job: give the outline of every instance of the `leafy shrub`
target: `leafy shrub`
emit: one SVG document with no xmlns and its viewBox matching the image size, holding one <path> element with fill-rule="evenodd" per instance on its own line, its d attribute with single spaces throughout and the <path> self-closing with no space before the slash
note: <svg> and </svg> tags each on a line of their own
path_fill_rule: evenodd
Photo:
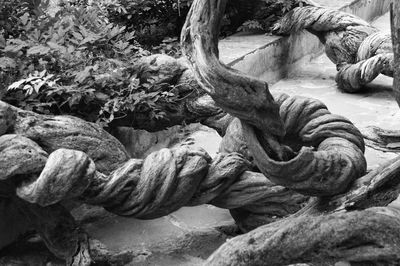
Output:
<svg viewBox="0 0 400 266">
<path fill-rule="evenodd" d="M 251 20 L 248 20 L 241 25 L 238 29 L 240 31 L 259 31 L 270 32 L 273 25 L 286 13 L 295 7 L 301 5 L 301 0 L 259 0 L 256 8 Z"/>
<path fill-rule="evenodd" d="M 185 20 L 188 11 L 193 0 L 137 0 L 133 1 L 129 0 L 119 0 L 117 1 L 110 1 L 107 3 L 111 21 L 118 24 L 127 26 L 129 30 L 134 30 L 137 35 L 137 39 L 140 43 L 148 46 L 151 45 L 156 45 L 162 42 L 163 39 L 168 36 L 179 36 L 180 32 Z"/>
<path fill-rule="evenodd" d="M 171 37 L 178 37 L 180 33 L 193 0 L 108 0 L 107 9 L 110 15 L 110 19 L 117 24 L 127 26 L 128 29 L 133 30 L 137 33 L 137 40 L 148 48 L 161 45 L 164 48 L 171 44 L 169 41 Z M 255 8 L 258 6 L 261 0 L 231 0 L 227 2 L 226 14 L 222 23 L 221 35 L 224 36 L 234 33 L 240 25 L 254 15 Z M 173 48 L 168 52 L 173 52 L 177 46 L 175 41 Z"/>
<path fill-rule="evenodd" d="M 175 97 L 169 84 L 158 84 L 156 78 L 148 80 L 144 83 L 139 81 L 133 68 L 138 58 L 150 54 L 136 42 L 134 32 L 126 30 L 125 26 L 117 25 L 109 21 L 103 3 L 94 2 L 93 4 L 75 2 L 74 4 L 66 3 L 53 18 L 45 12 L 47 7 L 40 1 L 36 1 L 29 11 L 25 6 L 17 12 L 10 10 L 1 12 L 13 12 L 13 34 L 4 29 L 0 34 L 0 75 L 2 86 L 0 97 L 7 102 L 25 109 L 47 114 L 70 114 L 78 116 L 90 121 L 96 121 L 100 123 L 107 123 L 127 112 L 135 112 L 146 113 L 152 119 L 157 119 L 165 115 L 158 106 L 161 103 L 173 103 Z"/>
</svg>

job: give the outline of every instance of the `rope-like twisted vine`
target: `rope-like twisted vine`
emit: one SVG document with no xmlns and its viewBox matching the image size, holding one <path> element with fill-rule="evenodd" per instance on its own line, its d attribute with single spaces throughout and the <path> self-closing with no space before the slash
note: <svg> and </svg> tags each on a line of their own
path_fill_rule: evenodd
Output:
<svg viewBox="0 0 400 266">
<path fill-rule="evenodd" d="M 320 101 L 284 95 L 277 101 L 281 108 L 280 114 L 284 119 L 285 127 L 292 140 L 300 138 L 294 134 L 301 134 L 302 142 L 311 148 L 303 149 L 297 157 L 287 162 L 269 160 L 274 167 L 262 167 L 265 177 L 258 173 L 248 172 L 248 162 L 236 153 L 219 155 L 212 160 L 204 151 L 183 146 L 171 150 L 165 149 L 154 153 L 144 159 L 127 159 L 122 146 L 113 146 L 113 154 L 108 152 L 110 143 L 117 144 L 113 138 L 100 130 L 95 126 L 76 118 L 60 117 L 50 118 L 20 111 L 23 116 L 18 118 L 12 129 L 19 135 L 6 134 L 0 137 L 4 163 L 2 180 L 6 180 L 19 174 L 30 174 L 40 172 L 39 178 L 23 183 L 17 190 L 17 195 L 26 201 L 44 206 L 49 206 L 68 199 L 74 199 L 94 205 L 104 206 L 108 211 L 121 215 L 147 219 L 164 216 L 182 207 L 210 203 L 223 208 L 234 209 L 255 203 L 267 204 L 271 195 L 277 198 L 288 193 L 288 189 L 278 186 L 283 185 L 290 189 L 297 190 L 307 195 L 329 195 L 341 193 L 350 182 L 364 174 L 366 166 L 363 154 L 363 141 L 360 133 L 348 120 L 331 114 Z M 331 138 L 342 140 L 343 144 L 330 142 Z M 47 151 L 41 149 L 33 140 L 45 147 Z M 304 168 L 304 165 L 314 165 L 318 168 Z M 314 152 L 312 146 L 319 150 Z M 270 180 L 274 181 L 277 185 L 273 185 Z M 46 152 L 50 154 L 46 160 Z"/>
<path fill-rule="evenodd" d="M 256 165 L 266 177 L 275 183 L 305 194 L 315 196 L 326 196 L 338 194 L 344 192 L 350 183 L 364 174 L 366 170 L 366 162 L 363 154 L 364 150 L 364 143 L 362 135 L 356 127 L 347 119 L 338 115 L 331 114 L 323 103 L 317 100 L 300 97 L 290 97 L 284 93 L 275 97 L 280 107 L 280 113 L 285 125 L 286 135 L 283 142 L 299 150 L 296 156 L 285 162 L 273 160 L 262 146 L 257 131 L 253 128 L 237 120 L 230 125 L 222 143 L 221 150 L 227 152 L 239 152 L 245 155 L 253 157 Z"/>
<path fill-rule="evenodd" d="M 278 175 L 279 168 L 265 174 L 249 171 L 249 162 L 237 153 L 222 153 L 212 160 L 203 150 L 184 145 L 173 149 L 164 149 L 154 153 L 143 159 L 130 159 L 119 142 L 96 125 L 77 118 L 60 116 L 56 117 L 40 115 L 21 110 L 0 101 L 0 123 L 3 129 L 0 139 L 0 184 L 11 184 L 1 197 L 13 197 L 14 193 L 25 202 L 21 206 L 30 216 L 39 217 L 43 213 L 60 213 L 59 209 L 53 207 L 66 200 L 72 200 L 100 206 L 118 215 L 149 219 L 164 216 L 184 206 L 190 206 L 208 203 L 224 208 L 238 210 L 242 208 L 266 215 L 283 217 L 298 210 L 305 197 L 270 181 L 285 180 L 287 171 L 282 175 Z M 304 140 L 307 144 L 316 148 L 325 140 L 333 136 L 348 142 L 347 149 L 338 150 L 338 145 L 331 145 L 345 160 L 336 159 L 330 163 L 344 170 L 333 172 L 328 177 L 321 167 L 321 175 L 316 174 L 311 178 L 319 178 L 320 184 L 313 182 L 307 185 L 307 178 L 301 181 L 304 185 L 293 188 L 307 195 L 328 195 L 340 193 L 351 181 L 360 176 L 366 170 L 363 165 L 350 164 L 345 163 L 348 149 L 354 158 L 363 157 L 363 144 L 360 134 L 354 126 L 346 120 L 329 113 L 319 101 L 282 95 L 278 102 L 287 132 L 304 131 Z M 60 256 L 76 256 L 64 250 L 66 246 L 54 244 L 54 240 L 60 232 L 44 229 L 45 238 L 54 253 Z M 83 260 L 87 261 L 85 247 L 79 245 L 77 256 L 83 256 Z M 306 156 L 312 160 L 321 160 L 313 155 L 320 151 L 313 152 L 311 147 Z M 238 219 L 244 229 L 253 226 L 251 222 Z M 31 208 L 25 207 L 26 203 L 33 204 L 37 206 L 33 215 Z M 290 165 L 301 164 L 301 160 L 291 160 Z M 298 120 L 304 120 L 304 127 L 297 127 Z M 334 191 L 329 187 L 333 182 L 338 189 Z M 351 129 L 349 134 L 339 129 Z M 72 219 L 65 213 L 62 219 Z M 274 161 L 275 165 L 284 164 L 284 162 Z M 46 222 L 42 223 L 41 228 L 47 228 Z M 74 239 L 80 244 L 82 237 Z"/>
<path fill-rule="evenodd" d="M 400 223 L 399 212 L 390 208 L 371 209 L 360 212 L 348 212 L 340 214 L 325 215 L 333 212 L 346 211 L 353 207 L 363 208 L 361 202 L 368 203 L 363 207 L 376 206 L 383 206 L 399 195 L 399 184 L 398 175 L 400 171 L 399 162 L 389 162 L 384 168 L 362 177 L 345 191 L 351 191 L 344 195 L 317 199 L 297 213 L 287 218 L 259 228 L 243 236 L 230 240 L 212 255 L 208 261 L 207 265 L 284 265 L 305 262 L 338 261 L 342 259 L 363 263 L 372 261 L 396 263 L 400 262 L 398 227 Z M 201 85 L 221 107 L 225 108 L 223 100 L 228 99 L 229 104 L 235 103 L 239 106 L 235 115 L 239 118 L 250 155 L 254 157 L 257 166 L 267 175 L 275 170 L 282 176 L 274 176 L 274 182 L 285 182 L 285 186 L 293 186 L 300 190 L 304 189 L 303 178 L 311 180 L 308 185 L 326 181 L 325 177 L 332 177 L 328 172 L 338 170 L 346 176 L 346 171 L 350 168 L 343 168 L 338 165 L 325 163 L 333 158 L 334 151 L 340 154 L 339 159 L 345 164 L 352 165 L 351 147 L 358 147 L 354 139 L 345 138 L 345 141 L 333 135 L 323 133 L 325 126 L 323 122 L 319 132 L 318 114 L 314 122 L 308 115 L 314 114 L 306 103 L 300 110 L 305 110 L 305 124 L 301 120 L 302 116 L 298 113 L 286 120 L 281 115 L 279 121 L 293 122 L 293 132 L 284 126 L 285 133 L 291 132 L 307 141 L 312 141 L 313 134 L 308 135 L 306 128 L 312 128 L 327 138 L 326 143 L 318 139 L 319 149 L 316 153 L 310 152 L 297 163 L 290 165 L 299 155 L 286 148 L 284 141 L 285 134 L 278 135 L 283 131 L 274 131 L 272 135 L 268 128 L 254 122 L 249 125 L 248 120 L 249 115 L 257 117 L 252 121 L 258 121 L 268 116 L 242 108 L 241 102 L 247 100 L 244 96 L 252 86 L 259 88 L 259 81 L 246 77 L 247 85 L 242 85 L 243 77 L 238 78 L 235 71 L 224 66 L 218 60 L 217 35 L 226 0 L 195 0 L 182 33 L 183 48 Z M 339 129 L 338 135 L 343 138 L 343 133 L 348 131 L 342 118 L 326 119 L 326 128 Z M 364 24 L 352 26 L 353 33 L 374 31 L 373 27 Z M 254 89 L 251 95 L 264 95 L 269 92 L 266 85 L 263 92 Z M 312 176 L 321 169 L 328 170 L 317 179 Z M 352 41 L 361 43 L 363 38 L 356 34 Z M 272 107 L 277 103 L 268 99 L 263 103 Z M 294 100 L 289 100 L 287 109 L 295 108 Z M 311 174 L 311 176 L 297 175 L 297 171 Z M 277 150 L 274 146 L 275 140 L 281 145 Z M 285 103 L 285 96 L 276 100 Z M 280 136 L 271 142 L 271 135 Z M 316 104 L 316 110 L 326 111 Z M 243 145 L 239 145 L 239 150 L 246 150 Z M 345 203 L 345 208 L 339 208 L 340 203 Z M 323 159 L 316 163 L 320 155 Z M 267 119 L 274 119 L 270 114 Z M 382 227 L 386 232 L 379 231 Z M 356 224 L 360 219 L 364 221 Z M 300 150 L 300 158 L 303 150 Z"/>
<path fill-rule="evenodd" d="M 391 35 L 383 33 L 365 21 L 353 15 L 343 12 L 322 7 L 308 6 L 295 8 L 286 14 L 275 26 L 275 31 L 280 34 L 290 34 L 304 29 L 317 36 L 325 46 L 325 51 L 330 60 L 337 65 L 338 73 L 336 78 L 339 88 L 347 92 L 356 92 L 361 90 L 365 84 L 369 83 L 376 78 L 380 73 L 392 77 L 393 75 L 393 53 Z"/>
</svg>

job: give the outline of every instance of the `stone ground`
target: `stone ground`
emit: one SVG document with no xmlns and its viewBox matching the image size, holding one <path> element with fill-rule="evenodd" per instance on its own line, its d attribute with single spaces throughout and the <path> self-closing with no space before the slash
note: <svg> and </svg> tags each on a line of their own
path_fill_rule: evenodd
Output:
<svg viewBox="0 0 400 266">
<path fill-rule="evenodd" d="M 156 220 L 144 221 L 113 216 L 99 209 L 81 210 L 76 211 L 75 215 L 79 217 L 86 230 L 94 237 L 101 241 L 112 250 L 117 252 L 129 250 L 134 251 L 137 256 L 129 265 L 191 266 L 200 265 L 210 254 L 236 232 L 229 211 L 207 205 L 193 208 L 183 208 L 172 214 Z M 400 116 L 400 110 L 391 95 L 391 89 L 392 79 L 380 77 L 362 94 L 346 94 L 338 91 L 334 79 L 336 72 L 335 67 L 324 54 L 311 61 L 304 61 L 296 65 L 295 70 L 291 72 L 289 79 L 280 81 L 272 86 L 271 90 L 284 92 L 289 94 L 307 96 L 322 100 L 332 112 L 346 116 L 360 128 L 373 125 L 389 129 L 396 129 Z M 216 132 L 208 129 L 203 128 L 189 136 L 200 146 L 207 150 L 211 156 L 216 154 L 221 140 Z M 395 154 L 378 152 L 368 148 L 366 153 L 369 168 L 374 168 L 384 161 L 395 156 Z M 389 16 L 385 15 L 377 20 L 374 24 L 383 29 L 389 30 Z M 80 213 L 85 213 L 84 217 Z"/>
</svg>

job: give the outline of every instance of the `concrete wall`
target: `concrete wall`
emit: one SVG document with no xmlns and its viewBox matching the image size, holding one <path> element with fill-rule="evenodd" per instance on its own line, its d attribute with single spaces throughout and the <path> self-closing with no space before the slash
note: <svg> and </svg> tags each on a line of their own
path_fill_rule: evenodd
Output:
<svg viewBox="0 0 400 266">
<path fill-rule="evenodd" d="M 364 19 L 364 20 L 371 21 L 389 11 L 391 0 L 356 0 L 351 3 L 345 6 L 343 6 L 340 10 L 351 13 L 360 17 Z"/>
<path fill-rule="evenodd" d="M 323 46 L 316 37 L 305 31 L 286 37 L 255 35 L 243 36 L 243 34 L 238 34 L 230 37 L 220 42 L 220 57 L 223 62 L 243 72 L 267 81 L 273 83 L 281 79 L 286 78 L 291 66 L 299 60 L 308 57 L 311 59 L 319 55 L 323 52 Z M 368 21 L 372 21 L 375 18 L 384 14 L 389 11 L 389 7 L 391 0 L 357 0 L 353 1 L 345 0 L 334 1 L 330 0 L 314 0 L 319 4 L 344 11 L 358 16 Z M 234 43 L 238 43 L 238 52 L 233 49 Z M 239 56 L 235 60 L 231 60 L 233 55 Z M 246 53 L 240 55 L 241 51 Z M 246 47 L 245 51 L 241 47 Z M 263 41 L 262 45 L 258 44 Z"/>
</svg>

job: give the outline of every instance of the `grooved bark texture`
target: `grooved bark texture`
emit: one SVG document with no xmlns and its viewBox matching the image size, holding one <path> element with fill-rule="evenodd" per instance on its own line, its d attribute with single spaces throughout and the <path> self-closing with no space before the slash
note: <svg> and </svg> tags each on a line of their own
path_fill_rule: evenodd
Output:
<svg viewBox="0 0 400 266">
<path fill-rule="evenodd" d="M 337 65 L 338 72 L 336 79 L 339 88 L 347 92 L 356 92 L 362 90 L 364 85 L 375 79 L 380 73 L 389 76 L 393 76 L 394 66 L 393 58 L 392 41 L 389 34 L 381 33 L 374 27 L 365 21 L 353 15 L 337 10 L 310 5 L 295 8 L 286 14 L 275 26 L 275 31 L 279 34 L 288 34 L 300 31 L 304 29 L 317 36 L 325 46 L 325 51 L 330 60 Z"/>
<path fill-rule="evenodd" d="M 393 44 L 394 58 L 394 83 L 393 87 L 395 95 L 396 100 L 400 107 L 400 2 L 398 1 L 394 1 L 391 5 L 391 31 Z"/>
<path fill-rule="evenodd" d="M 375 206 L 385 206 L 399 195 L 400 169 L 398 161 L 391 161 L 381 168 L 362 177 L 360 172 L 341 191 L 333 192 L 325 197 L 315 198 L 300 211 L 288 217 L 254 230 L 242 236 L 231 239 L 209 258 L 207 265 L 284 265 L 296 263 L 313 263 L 322 264 L 345 260 L 366 265 L 371 263 L 387 265 L 398 265 L 400 261 L 400 237 L 398 230 L 400 223 L 399 210 L 392 207 L 375 208 Z M 362 155 L 356 156 L 347 149 L 353 147 L 360 148 L 357 138 L 346 139 L 345 135 L 353 132 L 352 125 L 344 126 L 347 120 L 332 116 L 328 119 L 323 119 L 325 110 L 323 106 L 310 100 L 294 97 L 289 100 L 283 94 L 274 98 L 281 107 L 278 121 L 283 121 L 285 135 L 270 141 L 268 131 L 261 123 L 248 123 L 249 116 L 253 115 L 259 120 L 277 119 L 275 116 L 255 112 L 245 113 L 248 109 L 238 107 L 232 114 L 242 121 L 235 120 L 236 127 L 228 127 L 225 144 L 225 148 L 241 152 L 250 159 L 254 157 L 255 165 L 267 176 L 271 175 L 271 181 L 307 194 L 312 195 L 326 184 L 325 191 L 332 187 L 329 171 L 338 172 L 348 177 L 351 168 L 338 165 L 354 165 L 362 170 L 365 165 Z M 188 56 L 200 85 L 214 98 L 217 105 L 231 113 L 223 101 L 227 97 L 239 106 L 241 102 L 252 98 L 242 98 L 235 91 L 243 91 L 259 82 L 248 77 L 247 84 L 235 81 L 235 88 L 229 90 L 224 77 L 230 76 L 230 80 L 239 80 L 231 69 L 221 66 L 218 60 L 217 41 L 215 31 L 218 27 L 226 0 L 195 0 L 182 33 L 182 39 L 185 55 Z M 355 64 L 361 42 L 377 31 L 367 23 L 355 17 L 346 14 L 309 6 L 305 10 L 300 8 L 291 13 L 292 17 L 286 18 L 286 25 L 290 30 L 310 27 L 314 30 L 325 32 L 319 36 L 329 47 L 328 53 L 334 62 Z M 328 154 L 330 148 L 343 161 L 339 164 L 327 165 L 336 160 Z M 356 77 L 357 82 L 349 82 L 352 88 L 364 82 L 370 75 Z M 307 141 L 311 144 L 319 145 L 316 152 L 301 148 Z M 318 133 L 328 139 L 313 144 L 313 138 L 318 139 Z M 273 106 L 274 101 L 264 101 L 265 105 Z M 278 158 L 273 154 L 280 150 L 282 157 Z M 317 154 L 322 148 L 324 154 L 319 159 Z M 369 52 L 361 50 L 360 58 Z M 315 130 L 313 134 L 305 133 L 311 128 Z M 384 73 L 389 73 L 390 68 L 384 68 Z M 357 71 L 369 70 L 366 62 L 366 67 Z M 318 173 L 323 173 L 318 178 L 313 176 Z M 256 95 L 260 92 L 255 89 L 252 93 Z M 376 39 L 370 38 L 370 43 L 374 43 Z M 237 136 L 238 132 L 243 132 L 243 136 Z M 277 142 L 280 148 L 273 147 Z M 208 69 L 209 65 L 218 67 Z M 249 106 L 254 102 L 246 102 Z M 284 141 L 285 137 L 292 141 Z M 234 131 L 234 138 L 230 135 Z"/>
</svg>

